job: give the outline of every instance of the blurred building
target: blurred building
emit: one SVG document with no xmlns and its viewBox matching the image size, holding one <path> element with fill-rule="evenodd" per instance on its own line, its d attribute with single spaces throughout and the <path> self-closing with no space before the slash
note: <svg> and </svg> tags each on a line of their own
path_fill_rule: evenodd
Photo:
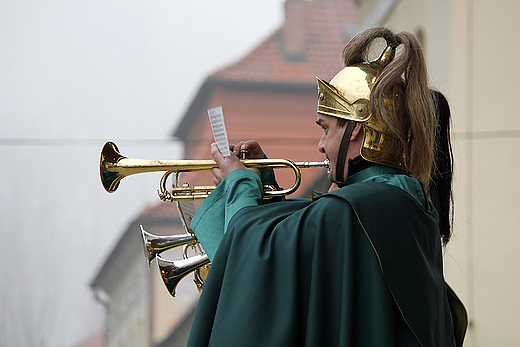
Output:
<svg viewBox="0 0 520 347">
<path fill-rule="evenodd" d="M 245 139 L 257 139 L 271 158 L 286 158 L 295 161 L 321 161 L 325 159 L 317 150 L 321 130 L 316 124 L 316 75 L 328 81 L 342 68 L 341 56 L 342 48 L 352 33 L 351 28 L 357 19 L 357 7 L 354 0 L 286 0 L 286 22 L 242 60 L 209 76 L 201 87 L 173 135 L 185 142 L 185 159 L 210 159 L 210 144 L 214 141 L 206 109 L 222 105 L 230 143 Z M 180 282 L 176 297 L 172 298 L 162 282 L 155 261 L 149 272 L 143 253 L 139 224 L 152 234 L 166 235 L 184 232 L 173 203 L 159 203 L 145 211 L 131 223 L 91 284 L 94 294 L 107 310 L 104 346 L 181 346 L 186 344 L 199 294 L 194 284 L 188 278 Z M 302 169 L 302 187 L 297 191 L 298 196 L 308 195 L 311 187 L 324 191 L 328 189 L 324 169 Z M 212 185 L 211 173 L 181 175 L 181 183 L 185 180 L 192 184 Z M 275 173 L 280 184 L 287 187 L 293 184 L 295 174 L 278 169 Z M 164 259 L 181 259 L 180 248 L 163 253 Z"/>
</svg>

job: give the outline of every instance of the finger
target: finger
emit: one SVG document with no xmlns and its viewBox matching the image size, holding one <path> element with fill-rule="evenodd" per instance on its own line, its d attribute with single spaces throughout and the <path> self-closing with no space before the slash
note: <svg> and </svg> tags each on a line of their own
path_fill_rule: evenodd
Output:
<svg viewBox="0 0 520 347">
<path fill-rule="evenodd" d="M 244 146 L 247 147 L 247 150 L 254 153 L 262 150 L 260 147 L 260 144 L 255 140 L 247 140 L 246 142 L 245 140 Z"/>
<path fill-rule="evenodd" d="M 218 168 L 213 168 L 211 171 L 214 177 L 213 180 L 214 184 L 217 185 L 223 180 L 222 175 L 222 171 Z"/>
<path fill-rule="evenodd" d="M 254 142 L 257 142 L 253 140 L 245 140 L 247 141 L 242 141 L 240 148 L 240 150 L 245 150 L 250 151 L 254 146 Z"/>
<path fill-rule="evenodd" d="M 240 157 L 240 154 L 241 148 L 245 141 L 242 141 L 238 142 L 235 146 L 234 144 L 233 150 L 234 154 Z"/>
<path fill-rule="evenodd" d="M 220 167 L 224 160 L 224 158 L 221 153 L 216 143 L 212 143 L 211 146 L 211 155 L 219 167 Z"/>
<path fill-rule="evenodd" d="M 248 151 L 250 157 L 255 158 L 259 158 L 263 157 L 264 153 L 259 144 L 256 140 L 246 140 L 241 146 L 241 150 L 245 150 L 244 149 Z"/>
</svg>

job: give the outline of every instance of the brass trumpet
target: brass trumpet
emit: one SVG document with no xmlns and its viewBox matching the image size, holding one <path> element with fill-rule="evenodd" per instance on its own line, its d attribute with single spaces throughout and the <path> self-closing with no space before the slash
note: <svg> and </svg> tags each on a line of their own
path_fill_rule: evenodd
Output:
<svg viewBox="0 0 520 347">
<path fill-rule="evenodd" d="M 192 236 L 188 234 L 182 235 L 158 236 L 145 231 L 141 225 L 141 232 L 145 254 L 149 266 L 155 258 L 156 259 L 164 283 L 171 295 L 175 296 L 176 287 L 181 280 L 190 273 L 195 271 L 195 277 L 194 282 L 201 293 L 203 285 L 209 267 L 204 267 L 211 262 L 207 255 L 203 253 L 197 240 Z M 179 246 L 184 246 L 184 259 L 174 261 L 166 260 L 158 255 L 167 250 Z M 200 253 L 195 256 L 189 257 L 187 251 L 189 247 L 197 249 Z"/>
<path fill-rule="evenodd" d="M 205 278 L 200 272 L 204 267 L 210 263 L 209 257 L 205 254 L 199 254 L 185 259 L 174 261 L 166 260 L 159 256 L 156 257 L 162 278 L 169 292 L 173 296 L 175 296 L 175 290 L 178 284 L 185 276 L 194 271 L 195 271 L 195 277 L 194 281 L 200 293 L 202 292 L 202 288 Z M 204 271 L 208 272 L 209 268 Z"/>
<path fill-rule="evenodd" d="M 159 197 L 163 200 L 173 201 L 205 199 L 215 188 L 214 186 L 195 186 L 191 187 L 186 184 L 179 187 L 177 180 L 179 172 L 192 172 L 209 171 L 218 166 L 214 160 L 153 160 L 133 159 L 122 156 L 114 142 L 106 142 L 102 150 L 100 160 L 100 173 L 102 184 L 106 191 L 111 193 L 117 190 L 122 179 L 127 176 L 134 174 L 161 171 L 165 171 L 160 183 Z M 264 188 L 264 198 L 269 198 L 288 195 L 296 191 L 301 183 L 301 177 L 300 168 L 323 167 L 329 168 L 328 160 L 321 162 L 294 162 L 284 159 L 242 159 L 241 161 L 245 166 L 255 168 L 292 168 L 295 174 L 295 180 L 293 186 L 287 189 L 279 190 L 273 190 L 268 187 Z M 166 187 L 166 183 L 168 178 L 171 174 L 175 174 L 175 181 L 174 186 L 170 191 Z"/>
</svg>

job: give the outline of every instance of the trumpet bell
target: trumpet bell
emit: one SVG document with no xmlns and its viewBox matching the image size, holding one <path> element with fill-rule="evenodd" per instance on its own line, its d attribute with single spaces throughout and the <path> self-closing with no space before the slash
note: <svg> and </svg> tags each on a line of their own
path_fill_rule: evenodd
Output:
<svg viewBox="0 0 520 347">
<path fill-rule="evenodd" d="M 125 158 L 125 157 L 120 154 L 118 148 L 115 143 L 111 142 L 106 142 L 102 149 L 100 160 L 100 173 L 102 184 L 106 191 L 111 193 L 117 190 L 118 187 L 121 180 L 124 176 L 120 175 L 119 172 L 111 169 L 115 167 L 119 160 Z"/>
<path fill-rule="evenodd" d="M 144 252 L 150 268 L 150 265 L 157 255 L 169 249 L 188 244 L 197 242 L 194 237 L 188 234 L 177 235 L 163 236 L 158 236 L 150 233 L 144 230 L 142 226 L 140 226 L 143 243 Z"/>
<path fill-rule="evenodd" d="M 186 275 L 203 266 L 210 263 L 210 261 L 207 254 L 198 254 L 198 255 L 185 259 L 173 261 L 164 259 L 159 256 L 156 257 L 158 266 L 160 270 L 161 276 L 165 285 L 172 296 L 175 296 L 176 292 L 175 291 L 178 284 Z"/>
</svg>

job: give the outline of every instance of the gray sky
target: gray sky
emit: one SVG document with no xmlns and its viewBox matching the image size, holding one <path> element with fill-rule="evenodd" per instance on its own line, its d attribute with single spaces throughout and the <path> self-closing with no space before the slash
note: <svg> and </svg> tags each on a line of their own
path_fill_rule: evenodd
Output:
<svg viewBox="0 0 520 347">
<path fill-rule="evenodd" d="M 25 1 L 3 0 L 0 4 L 0 212 L 0 345 L 33 346 L 71 346 L 96 331 L 104 322 L 103 308 L 95 302 L 88 286 L 116 241 L 139 211 L 158 200 L 156 193 L 159 178 L 155 175 L 134 176 L 132 186 L 109 196 L 101 187 L 98 170 L 99 152 L 105 140 L 115 140 L 123 154 L 134 158 L 171 159 L 182 157 L 182 148 L 171 143 L 136 140 L 166 140 L 208 74 L 240 59 L 282 24 L 284 0 L 156 1 L 121 0 Z"/>
</svg>

